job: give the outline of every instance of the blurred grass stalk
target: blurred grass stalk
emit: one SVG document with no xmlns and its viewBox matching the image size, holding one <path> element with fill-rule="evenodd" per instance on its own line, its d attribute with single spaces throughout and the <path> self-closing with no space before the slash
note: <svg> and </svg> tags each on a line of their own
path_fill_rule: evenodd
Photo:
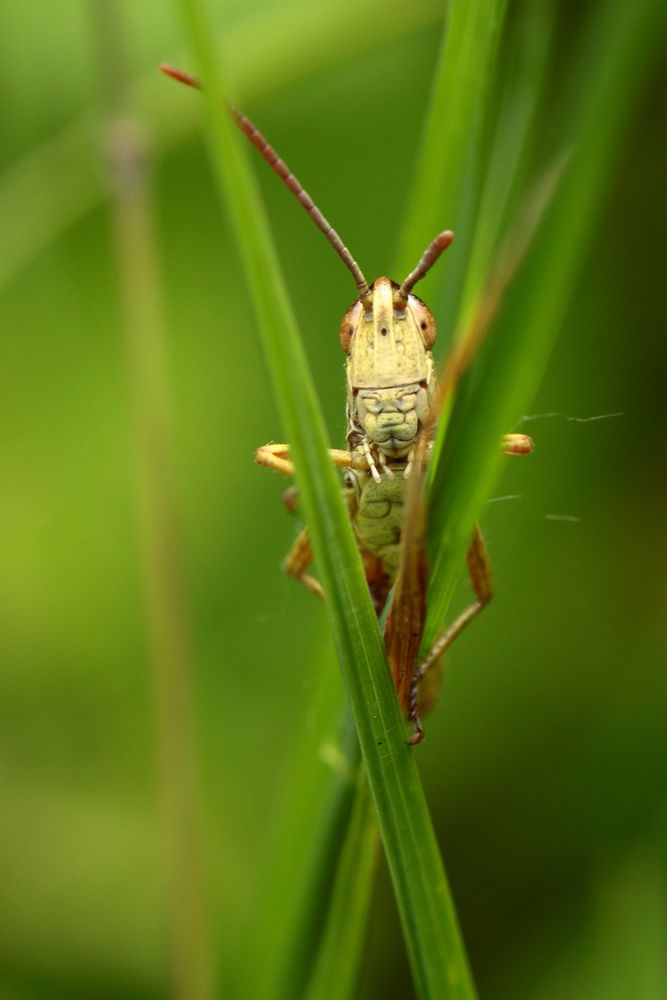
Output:
<svg viewBox="0 0 667 1000">
<path fill-rule="evenodd" d="M 440 19 L 441 0 L 423 0 L 414 8 L 408 27 L 396 10 L 388 12 L 386 0 L 328 0 L 314 7 L 305 0 L 291 0 L 271 8 L 264 5 L 243 13 L 239 20 L 225 27 L 224 44 L 234 55 L 236 75 L 247 99 L 273 92 L 278 79 L 282 85 L 307 77 L 313 68 L 335 63 L 343 54 L 348 58 L 355 49 L 363 53 L 369 44 L 377 44 Z M 53 245 L 61 235 L 105 199 L 108 191 L 98 168 L 96 124 L 87 113 L 77 116 L 52 137 L 26 154 L 0 174 L 0 217 L 4 221 L 0 235 L 0 286 L 9 282 L 41 252 Z M 162 84 L 152 67 L 144 76 L 119 82 L 125 106 L 140 109 L 158 137 L 162 153 L 182 144 L 196 117 L 185 112 L 188 102 L 176 103 L 166 111 Z M 169 59 L 179 66 L 183 61 L 183 52 L 177 52 Z M 53 186 L 53 176 L 65 179 L 61 185 Z M 350 22 L 355 23 L 355 31 L 350 33 Z M 274 44 L 279 33 L 282 45 Z"/>
<path fill-rule="evenodd" d="M 356 792 L 347 830 L 343 836 L 334 880 L 326 906 L 326 917 L 319 942 L 314 954 L 312 971 L 304 996 L 309 1000 L 346 1000 L 355 995 L 366 936 L 375 871 L 377 866 L 380 845 L 374 807 L 368 783 L 363 768 L 357 769 Z"/>
<path fill-rule="evenodd" d="M 334 936 L 328 906 L 341 872 L 341 844 L 363 835 L 359 823 L 352 838 L 348 829 L 363 778 L 358 741 L 349 706 L 345 706 L 339 668 L 329 652 L 316 664 L 319 692 L 313 700 L 301 742 L 289 766 L 289 781 L 280 797 L 281 807 L 272 841 L 264 861 L 261 898 L 255 916 L 247 952 L 240 959 L 233 978 L 238 994 L 273 1000 L 305 995 L 316 988 L 309 980 L 324 935 Z M 246 956 L 261 953 L 263 961 L 250 970 Z M 373 817 L 373 840 L 377 843 L 377 825 Z"/>
<path fill-rule="evenodd" d="M 100 90 L 106 114 L 105 149 L 120 296 L 123 314 L 135 458 L 139 536 L 145 587 L 156 735 L 156 749 L 166 884 L 169 995 L 178 1000 L 212 1000 L 215 995 L 205 894 L 193 707 L 193 660 L 188 628 L 173 463 L 173 448 L 163 352 L 163 329 L 160 282 L 151 194 L 149 141 L 138 118 L 125 113 L 120 96 L 125 75 L 123 24 L 120 4 L 115 0 L 104 5 L 91 4 L 90 13 L 100 75 Z"/>
</svg>

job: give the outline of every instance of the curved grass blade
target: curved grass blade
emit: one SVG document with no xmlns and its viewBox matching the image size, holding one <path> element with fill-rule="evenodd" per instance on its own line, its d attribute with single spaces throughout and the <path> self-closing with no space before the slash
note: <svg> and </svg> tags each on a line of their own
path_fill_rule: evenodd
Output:
<svg viewBox="0 0 667 1000">
<path fill-rule="evenodd" d="M 460 312 L 465 319 L 458 325 L 465 329 L 467 317 L 480 293 L 502 233 L 506 231 L 510 217 L 508 209 L 516 200 L 517 192 L 525 176 L 530 146 L 542 94 L 552 40 L 556 10 L 552 0 L 545 0 L 541 4 L 525 3 L 514 18 L 511 35 L 499 60 L 499 87 L 501 92 L 494 117 L 496 121 L 488 153 L 484 158 L 488 163 L 484 176 L 472 243 L 466 264 L 466 272 Z"/>
<path fill-rule="evenodd" d="M 216 95 L 223 91 L 200 0 L 181 0 L 204 84 L 211 150 L 217 180 L 237 235 L 284 426 L 289 436 L 320 578 L 327 594 L 327 610 L 339 658 L 354 711 L 357 730 L 397 898 L 417 991 L 421 997 L 467 1000 L 475 995 L 436 841 L 412 752 L 405 742 L 403 721 L 385 659 L 382 641 L 334 470 L 327 456 L 324 428 L 289 301 L 280 275 L 268 227 L 237 136 Z"/>
<path fill-rule="evenodd" d="M 451 227 L 457 234 L 457 256 L 448 263 L 447 288 L 459 284 L 472 222 L 477 180 L 476 162 L 484 115 L 495 58 L 505 14 L 506 0 L 451 0 L 447 8 L 446 23 L 410 197 L 407 201 L 405 222 L 400 240 L 396 274 L 403 275 L 413 267 L 428 239 L 439 230 Z M 420 295 L 434 307 L 437 303 L 433 290 L 442 279 L 431 273 L 420 284 Z"/>
<path fill-rule="evenodd" d="M 574 76 L 569 110 L 573 108 L 567 134 L 574 148 L 571 164 L 527 261 L 521 284 L 512 289 L 492 336 L 483 351 L 466 394 L 457 398 L 451 420 L 457 431 L 439 459 L 434 475 L 429 524 L 432 565 L 424 646 L 429 646 L 440 631 L 475 522 L 486 498 L 492 492 L 501 461 L 497 445 L 503 432 L 512 425 L 535 389 L 566 308 L 606 185 L 612 175 L 620 142 L 632 108 L 651 69 L 667 12 L 659 0 L 642 0 L 631 7 L 621 1 L 599 5 L 590 17 L 588 31 L 581 40 L 580 74 Z"/>
</svg>

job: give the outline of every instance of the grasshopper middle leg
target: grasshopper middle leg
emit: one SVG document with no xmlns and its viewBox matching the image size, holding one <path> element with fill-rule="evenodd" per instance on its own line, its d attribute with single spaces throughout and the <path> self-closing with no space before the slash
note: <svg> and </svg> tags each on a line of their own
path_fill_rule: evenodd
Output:
<svg viewBox="0 0 667 1000">
<path fill-rule="evenodd" d="M 308 528 L 304 527 L 298 534 L 282 564 L 283 570 L 304 585 L 309 592 L 323 600 L 324 594 L 322 587 L 318 580 L 306 571 L 313 561 L 313 555 Z M 257 463 L 276 470 L 288 476 L 294 476 L 294 465 L 289 454 L 289 444 L 268 444 L 257 449 L 255 456 Z M 354 459 L 349 451 L 330 449 L 329 454 L 334 464 L 339 467 L 349 467 Z M 286 492 L 283 499 L 288 511 L 293 512 L 295 504 L 293 488 Z"/>
<path fill-rule="evenodd" d="M 282 564 L 284 571 L 304 585 L 308 591 L 319 598 L 324 600 L 324 593 L 321 585 L 315 577 L 306 572 L 312 561 L 313 555 L 308 528 L 304 527 L 298 534 Z"/>
<path fill-rule="evenodd" d="M 418 689 L 423 678 L 457 638 L 491 600 L 493 596 L 493 587 L 490 561 L 485 543 L 480 530 L 476 525 L 467 556 L 467 568 L 476 600 L 457 617 L 436 639 L 430 651 L 418 665 L 415 671 L 412 682 L 408 715 L 415 728 L 411 743 L 418 743 L 424 735 L 418 712 Z"/>
</svg>

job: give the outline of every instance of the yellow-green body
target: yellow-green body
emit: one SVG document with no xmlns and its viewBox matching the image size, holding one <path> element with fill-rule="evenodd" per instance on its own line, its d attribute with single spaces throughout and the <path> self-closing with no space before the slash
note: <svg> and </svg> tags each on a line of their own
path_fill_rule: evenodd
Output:
<svg viewBox="0 0 667 1000">
<path fill-rule="evenodd" d="M 351 453 L 364 461 L 346 471 L 346 493 L 355 535 L 364 558 L 367 578 L 377 606 L 381 607 L 398 573 L 403 522 L 406 481 L 410 474 L 414 446 L 431 408 L 435 386 L 435 370 L 430 348 L 435 337 L 435 323 L 427 307 L 414 294 L 403 295 L 398 286 L 387 278 L 378 278 L 366 296 L 359 299 L 348 311 L 341 324 L 341 340 L 347 353 L 347 389 L 348 441 Z"/>
<path fill-rule="evenodd" d="M 353 473 L 356 479 L 355 490 L 359 490 L 356 496 L 356 507 L 352 513 L 352 521 L 356 537 L 361 549 L 376 557 L 379 561 L 383 573 L 393 582 L 398 569 L 403 517 L 403 510 L 406 481 L 402 474 L 396 475 L 391 479 L 384 476 L 379 484 L 367 473 Z"/>
</svg>

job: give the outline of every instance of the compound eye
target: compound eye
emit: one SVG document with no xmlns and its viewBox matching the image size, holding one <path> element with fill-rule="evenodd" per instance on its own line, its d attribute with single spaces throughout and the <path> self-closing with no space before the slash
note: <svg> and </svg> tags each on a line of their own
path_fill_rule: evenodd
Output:
<svg viewBox="0 0 667 1000">
<path fill-rule="evenodd" d="M 410 295 L 409 300 L 409 306 L 416 322 L 419 328 L 424 345 L 428 351 L 433 346 L 436 336 L 436 325 L 432 314 L 422 301 L 415 296 Z"/>
<path fill-rule="evenodd" d="M 350 353 L 351 344 L 352 338 L 357 328 L 363 309 L 361 301 L 357 300 L 348 310 L 342 320 L 340 326 L 340 339 L 341 345 L 346 354 Z"/>
</svg>

